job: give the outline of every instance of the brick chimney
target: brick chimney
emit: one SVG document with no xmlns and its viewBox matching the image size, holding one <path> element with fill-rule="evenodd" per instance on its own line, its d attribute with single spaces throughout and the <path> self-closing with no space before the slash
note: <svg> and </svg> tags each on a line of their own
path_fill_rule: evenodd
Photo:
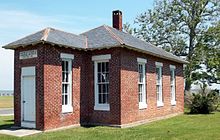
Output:
<svg viewBox="0 0 220 140">
<path fill-rule="evenodd" d="M 119 30 L 120 31 L 122 31 L 122 12 L 120 10 L 116 10 L 112 12 L 113 24 L 113 28 L 115 28 Z"/>
</svg>

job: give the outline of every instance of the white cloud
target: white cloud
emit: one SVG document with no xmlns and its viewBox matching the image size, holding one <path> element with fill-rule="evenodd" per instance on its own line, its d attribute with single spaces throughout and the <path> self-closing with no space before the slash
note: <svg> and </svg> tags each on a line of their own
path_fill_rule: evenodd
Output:
<svg viewBox="0 0 220 140">
<path fill-rule="evenodd" d="M 6 44 L 16 40 L 22 37 L 42 29 L 48 27 L 52 27 L 60 29 L 66 31 L 78 34 L 91 28 L 97 26 L 96 24 L 102 24 L 107 23 L 107 19 L 92 17 L 86 17 L 67 15 L 55 15 L 51 16 L 45 15 L 41 15 L 27 11 L 7 10 L 0 9 L 0 46 L 2 46 Z M 0 90 L 5 89 L 13 89 L 13 64 L 14 66 L 13 59 L 14 61 L 13 55 L 13 51 L 11 50 L 7 50 L 0 48 Z"/>
</svg>

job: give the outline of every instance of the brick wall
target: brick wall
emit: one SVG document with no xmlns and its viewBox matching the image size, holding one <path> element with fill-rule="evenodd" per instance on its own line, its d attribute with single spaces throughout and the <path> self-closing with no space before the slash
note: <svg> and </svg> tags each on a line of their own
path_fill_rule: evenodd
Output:
<svg viewBox="0 0 220 140">
<path fill-rule="evenodd" d="M 183 85 L 184 83 L 183 76 L 182 65 L 171 61 L 165 60 L 145 54 L 136 52 L 126 49 L 122 49 L 121 52 L 121 124 L 125 124 L 130 123 L 137 121 L 149 119 L 156 117 L 159 117 L 175 113 L 183 112 L 184 100 L 184 89 Z M 146 87 L 147 105 L 147 109 L 139 109 L 138 96 L 138 66 L 137 57 L 147 59 L 146 68 Z M 156 88 L 156 77 L 155 70 L 156 72 L 155 62 L 157 61 L 163 63 L 162 71 L 163 77 L 163 90 L 162 88 L 163 93 L 164 107 L 157 107 Z M 170 86 L 170 64 L 175 65 L 176 67 L 176 99 L 177 103 L 175 107 L 171 105 Z"/>
<path fill-rule="evenodd" d="M 83 63 L 82 58 L 81 51 L 74 50 L 72 49 L 62 48 L 55 46 L 45 46 L 44 49 L 44 129 L 46 130 L 48 129 L 61 127 L 69 125 L 79 124 L 80 122 L 80 87 L 82 82 L 81 79 L 81 68 Z M 62 53 L 74 54 L 74 59 L 72 62 L 72 96 L 73 112 L 71 113 L 62 113 L 62 93 L 62 69 L 61 64 L 62 60 L 60 57 L 61 52 Z"/>
<path fill-rule="evenodd" d="M 86 70 L 87 78 L 87 83 L 86 94 L 84 98 L 86 98 L 88 103 L 87 105 L 88 109 L 88 115 L 87 120 L 86 122 L 90 124 L 120 124 L 120 74 L 120 49 L 107 49 L 103 50 L 98 50 L 90 52 L 87 53 L 90 54 L 86 56 L 86 60 L 87 64 L 85 69 L 88 69 Z M 101 55 L 103 54 L 111 54 L 111 58 L 109 61 L 109 68 L 110 66 L 109 73 L 109 97 L 110 111 L 100 111 L 94 110 L 94 104 L 95 106 L 94 99 L 94 68 L 93 70 L 94 65 L 91 57 L 94 55 Z"/>
<path fill-rule="evenodd" d="M 19 47 L 21 48 L 16 49 L 14 55 L 14 100 L 14 111 L 15 117 L 14 115 L 15 125 L 16 125 L 20 126 L 21 122 L 21 69 L 22 67 L 35 66 L 36 68 L 36 112 L 36 128 L 39 129 L 43 129 L 44 127 L 44 119 L 43 114 L 44 106 L 43 101 L 44 93 L 43 82 L 44 84 L 43 74 L 44 54 L 44 49 L 41 44 L 36 46 L 29 46 L 25 48 Z M 36 58 L 31 59 L 19 60 L 19 54 L 21 51 L 34 50 L 32 49 L 37 49 L 38 53 L 38 57 Z"/>
<path fill-rule="evenodd" d="M 182 65 L 180 64 L 165 60 L 145 54 L 132 51 L 125 48 L 116 48 L 91 51 L 82 51 L 44 44 L 40 44 L 35 46 L 31 46 L 24 48 L 19 48 L 15 50 L 15 101 L 15 124 L 20 126 L 20 81 L 21 67 L 28 66 L 36 66 L 36 116 L 37 129 L 44 130 L 81 123 L 82 124 L 102 124 L 119 125 L 166 115 L 179 112 L 183 112 L 183 82 Z M 109 60 L 110 72 L 109 97 L 110 107 L 110 111 L 98 111 L 94 110 L 94 65 L 92 60 L 92 56 L 97 55 L 101 55 L 104 54 L 111 54 L 111 59 Z M 74 54 L 73 66 L 72 69 L 72 93 L 73 111 L 72 113 L 62 114 L 61 95 L 62 73 L 60 53 L 67 53 Z M 146 81 L 147 99 L 148 105 L 147 109 L 139 110 L 138 103 L 138 87 L 137 83 L 138 79 L 137 62 L 137 57 L 145 58 L 147 59 L 146 70 Z M 157 107 L 156 102 L 156 86 L 155 61 L 163 62 L 163 87 L 164 107 Z M 170 78 L 169 76 L 170 72 L 169 65 L 171 64 L 176 66 L 176 90 L 177 106 L 171 106 L 170 101 Z M 19 52 L 33 49 L 38 49 L 38 58 L 23 60 L 19 60 Z"/>
</svg>

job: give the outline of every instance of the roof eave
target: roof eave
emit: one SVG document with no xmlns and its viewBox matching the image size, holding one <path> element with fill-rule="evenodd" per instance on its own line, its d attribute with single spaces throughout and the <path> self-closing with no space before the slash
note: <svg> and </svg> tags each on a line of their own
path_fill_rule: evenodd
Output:
<svg viewBox="0 0 220 140">
<path fill-rule="evenodd" d="M 85 48 L 82 48 L 71 46 L 61 44 L 55 43 L 49 41 L 39 40 L 41 41 L 37 41 L 26 44 L 11 45 L 8 45 L 2 46 L 2 48 L 7 49 L 15 50 L 16 48 L 21 47 L 25 47 L 31 45 L 35 45 L 41 43 L 47 43 L 53 46 L 56 45 L 60 47 L 70 48 L 75 49 L 81 50 Z"/>
<path fill-rule="evenodd" d="M 58 45 L 60 47 L 70 48 L 72 49 L 85 50 L 85 51 L 89 50 L 93 51 L 94 50 L 109 49 L 115 47 L 124 47 L 129 49 L 134 50 L 138 52 L 144 53 L 155 56 L 161 58 L 176 62 L 184 64 L 188 64 L 189 63 L 188 61 L 175 59 L 170 58 L 163 56 L 150 52 L 149 52 L 145 50 L 138 49 L 129 45 L 123 44 L 116 46 L 106 46 L 95 48 L 82 48 L 71 46 L 69 46 L 61 44 L 51 42 L 47 41 L 39 40 L 41 41 L 37 41 L 30 43 L 26 44 L 10 45 L 6 45 L 1 48 L 15 50 L 16 48 L 21 47 L 25 47 L 29 45 L 35 45 L 39 43 L 47 43 L 53 46 L 56 45 Z"/>
<path fill-rule="evenodd" d="M 129 49 L 139 52 L 144 53 L 155 56 L 161 58 L 165 59 L 179 63 L 183 64 L 187 64 L 190 62 L 183 60 L 173 59 L 163 56 L 158 55 L 151 52 L 146 51 L 138 49 L 128 45 L 122 44 L 123 45 L 113 46 L 106 46 L 95 48 L 88 48 L 85 50 L 91 50 L 91 51 L 95 50 L 108 49 L 116 47 L 120 47 Z"/>
<path fill-rule="evenodd" d="M 123 47 L 133 50 L 143 53 L 144 53 L 155 56 L 161 58 L 176 62 L 184 64 L 188 64 L 190 62 L 183 60 L 173 59 L 168 57 L 159 55 L 151 52 L 149 52 L 145 50 L 138 49 L 134 47 L 127 45 L 122 45 Z M 179 59 L 181 59 L 180 57 Z"/>
<path fill-rule="evenodd" d="M 21 47 L 25 47 L 31 45 L 35 45 L 40 43 L 44 43 L 46 41 L 39 40 L 41 41 L 35 41 L 30 43 L 24 44 L 10 45 L 9 44 L 4 46 L 2 46 L 2 48 L 7 49 L 15 50 L 16 48 Z"/>
</svg>

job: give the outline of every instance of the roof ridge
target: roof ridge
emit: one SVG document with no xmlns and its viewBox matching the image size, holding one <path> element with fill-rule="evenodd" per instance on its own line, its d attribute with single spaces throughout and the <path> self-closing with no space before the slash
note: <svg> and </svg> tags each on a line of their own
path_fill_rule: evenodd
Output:
<svg viewBox="0 0 220 140">
<path fill-rule="evenodd" d="M 101 27 L 104 26 L 105 26 L 105 24 L 100 26 L 99 26 L 91 29 L 80 34 L 80 35 L 84 35 L 86 33 L 96 29 Z"/>
<path fill-rule="evenodd" d="M 79 39 L 83 40 L 81 37 L 80 39 L 81 35 L 82 34 L 76 34 L 69 32 L 58 29 L 54 28 L 49 28 L 53 30 L 54 30 L 68 34 L 79 38 Z"/>
<path fill-rule="evenodd" d="M 85 37 L 85 47 L 87 50 L 88 46 L 88 39 L 86 35 L 82 35 L 80 36 Z"/>
<path fill-rule="evenodd" d="M 109 32 L 111 36 L 117 40 L 120 44 L 125 44 L 123 40 L 114 33 L 111 31 L 112 30 L 107 27 L 109 26 L 104 25 L 105 29 Z"/>
<path fill-rule="evenodd" d="M 49 35 L 51 28 L 46 28 L 44 31 L 42 38 L 39 40 L 46 41 L 47 41 L 47 39 Z"/>
</svg>

